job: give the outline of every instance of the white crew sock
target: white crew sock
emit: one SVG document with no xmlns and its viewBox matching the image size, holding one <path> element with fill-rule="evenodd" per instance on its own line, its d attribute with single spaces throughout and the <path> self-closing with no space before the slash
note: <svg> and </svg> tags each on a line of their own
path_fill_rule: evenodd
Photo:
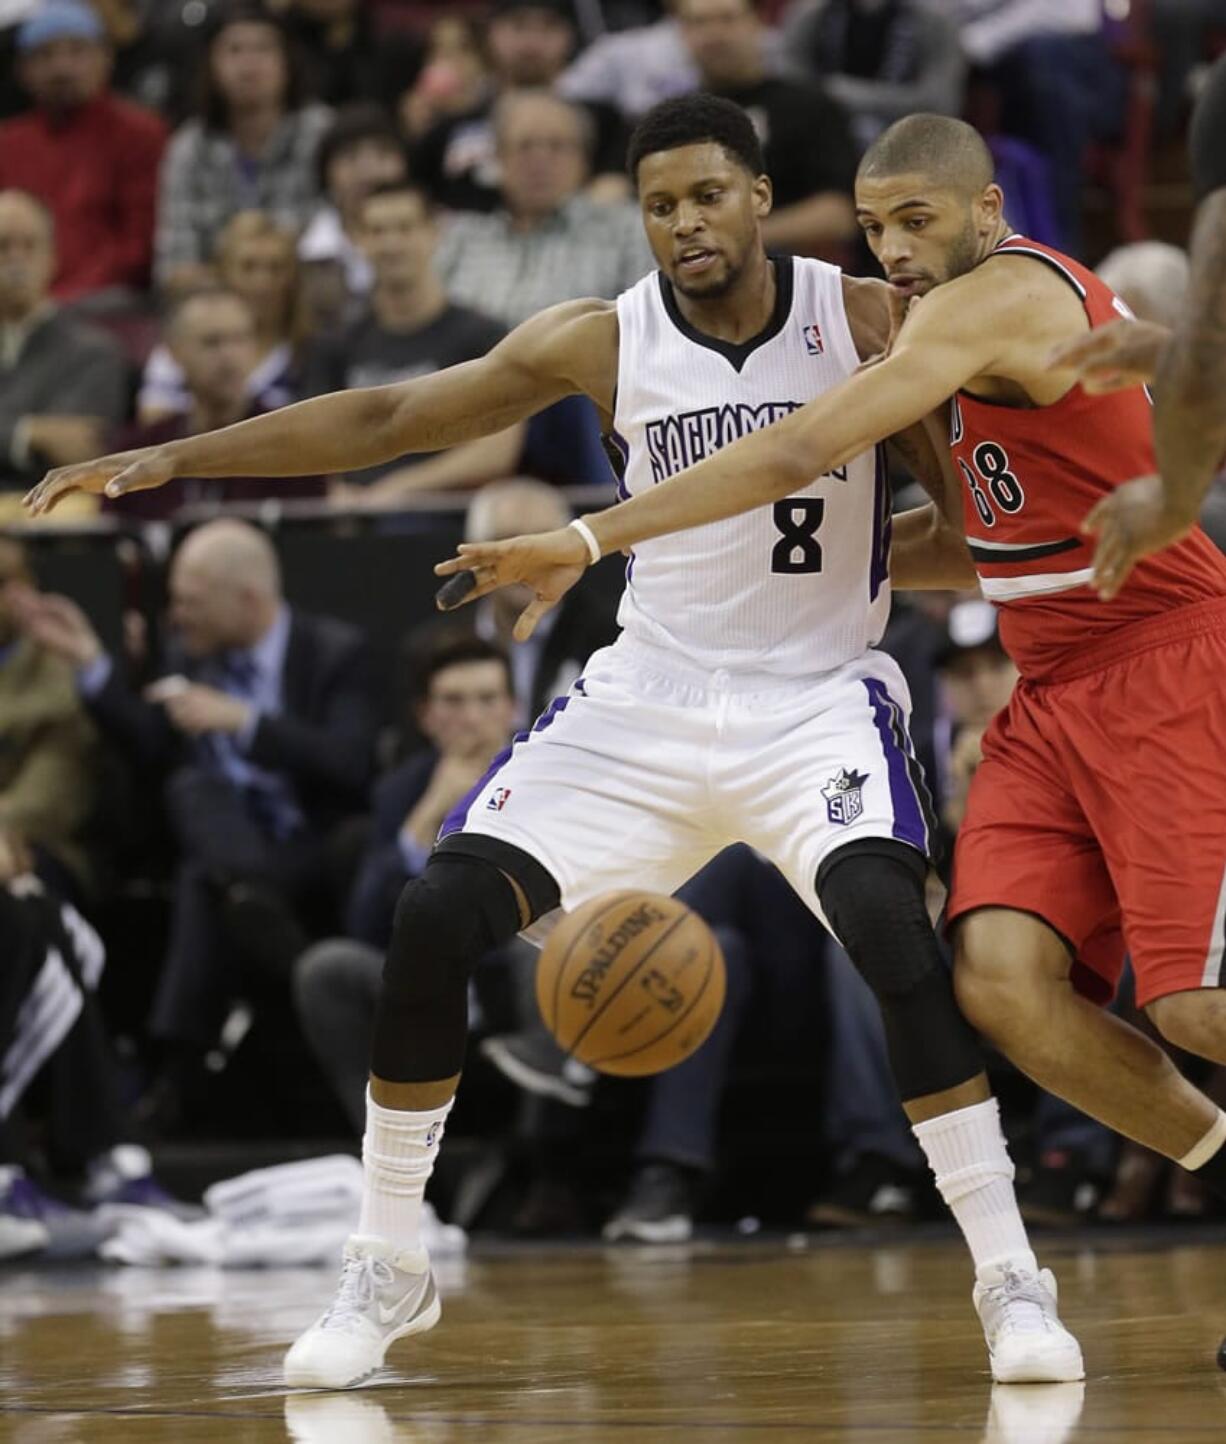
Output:
<svg viewBox="0 0 1226 1444">
<path fill-rule="evenodd" d="M 1020 1271 L 1038 1271 L 1012 1187 L 1015 1171 L 1001 1130 L 998 1101 L 994 1098 L 912 1126 L 914 1133 L 934 1173 L 938 1190 L 954 1215 L 970 1249 L 978 1276 L 1007 1264 Z"/>
<path fill-rule="evenodd" d="M 387 1109 L 374 1102 L 368 1087 L 366 1105 L 367 1124 L 363 1142 L 364 1187 L 358 1233 L 383 1238 L 399 1250 L 420 1248 L 420 1223 L 425 1186 L 433 1170 L 446 1120 L 455 1099 L 435 1110 L 415 1111 Z"/>
</svg>

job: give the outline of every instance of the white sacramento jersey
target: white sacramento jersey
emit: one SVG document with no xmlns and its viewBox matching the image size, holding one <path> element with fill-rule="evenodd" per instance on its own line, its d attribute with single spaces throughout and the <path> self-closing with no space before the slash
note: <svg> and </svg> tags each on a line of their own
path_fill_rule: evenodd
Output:
<svg viewBox="0 0 1226 1444">
<path fill-rule="evenodd" d="M 628 636 L 676 652 L 701 669 L 749 671 L 801 677 L 830 670 L 861 654 L 879 640 L 888 618 L 889 495 L 882 456 L 869 451 L 790 497 L 740 516 L 643 543 L 634 549 L 618 619 Z M 612 440 L 625 462 L 619 497 L 638 495 L 749 432 L 770 424 L 844 381 L 859 365 L 843 302 L 840 270 L 818 260 L 776 257 L 777 305 L 768 327 L 749 343 L 733 344 L 706 336 L 685 322 L 666 277 L 654 271 L 617 299 L 620 354 Z"/>
</svg>

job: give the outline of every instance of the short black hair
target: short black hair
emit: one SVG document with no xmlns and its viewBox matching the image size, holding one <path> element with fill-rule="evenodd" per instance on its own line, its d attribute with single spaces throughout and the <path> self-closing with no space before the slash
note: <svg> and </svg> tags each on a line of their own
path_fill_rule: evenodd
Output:
<svg viewBox="0 0 1226 1444">
<path fill-rule="evenodd" d="M 891 125 L 869 146 L 858 167 L 857 178 L 873 178 L 915 173 L 925 176 L 949 188 L 977 194 L 993 181 L 995 169 L 992 154 L 980 133 L 968 123 L 952 117 L 930 113 L 917 113 L 905 117 Z"/>
<path fill-rule="evenodd" d="M 728 156 L 744 167 L 755 178 L 765 173 L 765 165 L 761 143 L 749 115 L 742 107 L 723 97 L 701 93 L 666 99 L 647 112 L 634 130 L 629 142 L 627 162 L 628 173 L 636 185 L 639 165 L 646 156 L 686 146 L 708 142 L 718 144 Z"/>
<path fill-rule="evenodd" d="M 447 629 L 433 639 L 413 660 L 412 688 L 414 700 L 420 703 L 427 699 L 434 679 L 442 672 L 450 667 L 474 663 L 493 662 L 501 665 L 509 695 L 514 695 L 514 680 L 510 660 L 505 650 L 478 635 L 457 629 Z"/>
<path fill-rule="evenodd" d="M 376 103 L 358 102 L 341 108 L 336 114 L 334 124 L 321 140 L 316 159 L 317 186 L 321 193 L 326 193 L 328 172 L 334 161 L 347 151 L 367 142 L 377 142 L 400 155 L 404 160 L 406 177 L 409 165 L 407 148 L 389 115 Z"/>
<path fill-rule="evenodd" d="M 435 209 L 434 200 L 424 186 L 406 177 L 405 179 L 383 182 L 376 186 L 363 198 L 359 207 L 359 213 L 363 212 L 368 204 L 375 199 L 399 195 L 412 196 L 418 200 L 427 216 L 433 216 Z"/>
</svg>

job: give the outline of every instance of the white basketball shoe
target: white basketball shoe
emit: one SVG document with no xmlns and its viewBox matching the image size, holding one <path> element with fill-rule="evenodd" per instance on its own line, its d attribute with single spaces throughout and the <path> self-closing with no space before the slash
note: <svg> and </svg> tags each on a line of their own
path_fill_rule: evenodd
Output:
<svg viewBox="0 0 1226 1444">
<path fill-rule="evenodd" d="M 388 1346 L 397 1339 L 433 1328 L 440 1318 L 441 1305 L 426 1251 L 397 1251 L 383 1238 L 353 1235 L 345 1245 L 340 1283 L 334 1300 L 322 1316 L 298 1338 L 287 1353 L 284 1366 L 285 1385 L 296 1388 L 343 1389 L 357 1385 L 382 1366 Z"/>
<path fill-rule="evenodd" d="M 1057 1309 L 1057 1283 L 1050 1269 L 1034 1273 L 1005 1267 L 984 1271 L 973 1291 L 973 1301 L 984 1328 L 993 1379 L 999 1383 L 1066 1383 L 1084 1379 L 1084 1364 L 1079 1343 L 1059 1320 Z"/>
</svg>

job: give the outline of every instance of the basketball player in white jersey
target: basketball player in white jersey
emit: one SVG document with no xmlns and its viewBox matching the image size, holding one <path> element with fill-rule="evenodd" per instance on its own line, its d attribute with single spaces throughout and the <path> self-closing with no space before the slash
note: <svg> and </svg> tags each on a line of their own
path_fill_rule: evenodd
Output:
<svg viewBox="0 0 1226 1444">
<path fill-rule="evenodd" d="M 408 884 L 399 905 L 375 1032 L 364 1151 L 365 1199 L 334 1302 L 288 1353 L 285 1378 L 291 1386 L 348 1388 L 379 1367 L 392 1340 L 434 1326 L 441 1309 L 418 1229 L 421 1203 L 463 1067 L 467 978 L 480 956 L 550 913 L 619 887 L 673 890 L 727 844 L 744 840 L 769 856 L 847 948 L 881 1002 L 894 1072 L 909 1116 L 976 1261 L 975 1297 L 998 1381 L 1063 1381 L 1083 1376 L 1080 1347 L 1058 1321 L 1053 1277 L 1039 1271 L 1013 1199 L 1012 1169 L 975 1040 L 959 1014 L 924 906 L 930 832 L 927 796 L 907 734 L 909 695 L 895 662 L 874 649 L 887 620 L 889 502 L 880 456 L 868 451 L 768 508 L 642 547 L 629 561 L 618 643 L 592 656 L 581 678 L 496 763 L 445 825 L 424 876 Z M 398 386 L 326 396 L 222 431 L 51 473 L 28 499 L 38 513 L 73 489 L 116 494 L 164 484 L 175 476 L 270 475 L 353 470 L 413 450 L 432 450 L 499 430 L 571 393 L 590 396 L 622 461 L 621 495 L 638 493 L 835 387 L 886 344 L 890 312 L 883 283 L 851 280 L 821 261 L 766 257 L 759 228 L 772 199 L 756 135 L 745 113 L 726 100 L 697 95 L 663 103 L 636 130 L 629 161 L 658 268 L 614 303 L 576 300 L 531 318 L 483 359 Z M 921 434 L 906 445 L 921 467 L 939 464 Z"/>
</svg>

